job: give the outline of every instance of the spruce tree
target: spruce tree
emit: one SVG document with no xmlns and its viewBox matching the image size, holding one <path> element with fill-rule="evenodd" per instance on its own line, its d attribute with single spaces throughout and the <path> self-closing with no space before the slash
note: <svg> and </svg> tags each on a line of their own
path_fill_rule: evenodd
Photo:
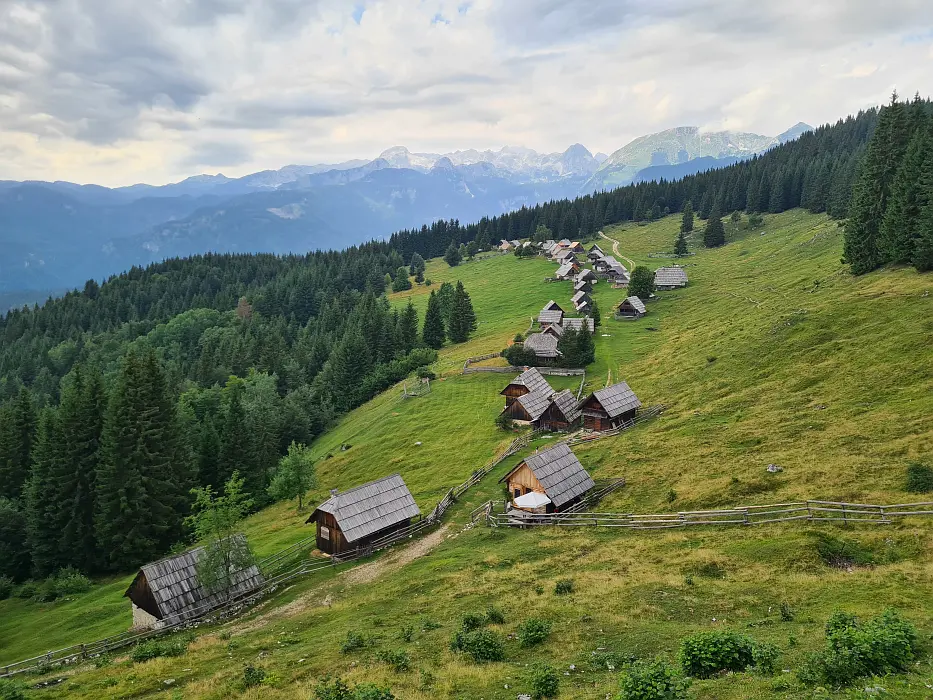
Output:
<svg viewBox="0 0 933 700">
<path fill-rule="evenodd" d="M 417 312 L 409 298 L 409 302 L 399 315 L 397 330 L 397 336 L 400 347 L 403 353 L 408 353 L 417 345 L 418 329 L 418 319 Z"/>
<path fill-rule="evenodd" d="M 399 292 L 409 290 L 412 288 L 412 284 L 409 278 L 409 268 L 402 266 L 397 269 L 395 277 L 393 281 L 392 288 L 392 292 Z"/>
<path fill-rule="evenodd" d="M 885 261 L 899 264 L 911 262 L 918 235 L 918 226 L 921 209 L 931 197 L 928 191 L 924 190 L 922 181 L 925 165 L 933 160 L 933 145 L 928 128 L 920 128 L 916 131 L 892 185 L 889 202 L 880 231 L 878 244 L 880 257 Z"/>
<path fill-rule="evenodd" d="M 920 178 L 921 189 L 923 193 L 923 204 L 918 215 L 915 228 L 916 234 L 911 261 L 918 271 L 924 272 L 933 270 L 933 158 L 927 158 L 923 166 L 923 172 Z"/>
<path fill-rule="evenodd" d="M 22 509 L 20 502 L 0 497 L 0 576 L 6 576 L 16 581 L 24 580 L 29 577 L 31 568 L 31 560 L 26 525 L 26 517 Z"/>
<path fill-rule="evenodd" d="M 434 290 L 432 290 L 429 296 L 423 327 L 422 336 L 424 343 L 429 347 L 435 349 L 439 349 L 443 346 L 446 334 L 444 321 L 441 312 L 440 303 Z"/>
<path fill-rule="evenodd" d="M 718 204 L 712 209 L 704 230 L 704 245 L 708 248 L 718 247 L 725 244 L 725 230 L 721 218 L 720 210 Z"/>
<path fill-rule="evenodd" d="M 580 367 L 584 367 L 592 363 L 595 359 L 595 342 L 585 325 L 577 336 L 577 361 Z"/>
<path fill-rule="evenodd" d="M 227 481 L 234 472 L 244 474 L 253 470 L 252 458 L 253 452 L 243 401 L 245 392 L 245 386 L 243 380 L 236 377 L 231 377 L 224 390 L 226 401 L 226 407 L 220 437 L 220 448 L 214 474 L 208 477 L 201 475 L 201 483 L 218 488 Z"/>
<path fill-rule="evenodd" d="M 581 333 L 576 331 L 572 326 L 563 331 L 558 341 L 558 350 L 560 354 L 560 358 L 559 362 L 562 366 L 572 368 L 577 368 L 582 366 L 579 359 L 579 342 L 578 337 Z M 582 333 L 587 334 L 586 329 Z"/>
<path fill-rule="evenodd" d="M 455 242 L 452 241 L 445 252 L 444 257 L 445 262 L 451 267 L 458 266 L 463 259 Z"/>
<path fill-rule="evenodd" d="M 461 281 L 458 281 L 455 290 L 448 325 L 448 332 L 451 342 L 458 343 L 466 341 L 477 326 L 476 318 L 470 298 Z"/>
<path fill-rule="evenodd" d="M 590 316 L 594 321 L 594 327 L 597 328 L 601 326 L 601 313 L 598 304 L 595 299 L 594 299 L 591 305 L 591 309 Z"/>
<path fill-rule="evenodd" d="M 221 441 L 212 416 L 207 415 L 201 425 L 196 450 L 197 472 L 197 482 L 206 486 L 217 487 L 224 482 L 220 477 L 220 464 L 219 457 L 221 450 Z"/>
<path fill-rule="evenodd" d="M 65 460 L 64 435 L 56 409 L 46 408 L 41 413 L 30 475 L 24 491 L 26 530 L 34 572 L 42 578 L 63 565 L 61 538 L 63 521 L 61 504 L 56 500 L 57 492 L 54 475 L 61 472 Z"/>
<path fill-rule="evenodd" d="M 32 445 L 36 430 L 36 414 L 32 395 L 26 387 L 21 387 L 5 415 L 0 414 L 0 418 L 9 423 L 3 428 L 3 443 L 0 447 L 0 495 L 14 499 L 20 496 L 29 473 Z"/>
<path fill-rule="evenodd" d="M 685 241 L 684 233 L 681 231 L 678 235 L 675 242 L 674 251 L 674 255 L 678 257 L 682 257 L 687 256 L 689 252 L 686 240 Z"/>
<path fill-rule="evenodd" d="M 688 199 L 684 206 L 680 231 L 683 234 L 693 231 L 694 225 L 694 214 L 691 201 Z"/>
</svg>

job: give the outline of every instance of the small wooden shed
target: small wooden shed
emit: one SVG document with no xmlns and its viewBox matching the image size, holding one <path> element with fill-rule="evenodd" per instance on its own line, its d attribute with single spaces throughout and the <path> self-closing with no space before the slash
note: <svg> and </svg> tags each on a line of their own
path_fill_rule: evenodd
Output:
<svg viewBox="0 0 933 700">
<path fill-rule="evenodd" d="M 552 395 L 554 391 L 545 378 L 536 368 L 529 368 L 513 379 L 499 394 L 505 396 L 506 406 L 507 407 L 518 398 L 529 393 L 542 393 L 548 396 Z"/>
<path fill-rule="evenodd" d="M 688 283 L 686 271 L 680 267 L 672 266 L 674 267 L 663 267 L 656 270 L 654 280 L 656 289 L 661 290 L 668 290 L 685 287 Z"/>
<path fill-rule="evenodd" d="M 562 263 L 555 273 L 555 277 L 559 280 L 570 280 L 579 270 L 579 264 L 574 261 L 567 261 Z"/>
<path fill-rule="evenodd" d="M 562 323 L 562 326 L 565 331 L 571 329 L 580 332 L 585 329 L 591 334 L 595 333 L 595 320 L 589 316 L 581 318 L 565 318 Z"/>
<path fill-rule="evenodd" d="M 410 525 L 411 519 L 420 515 L 420 511 L 402 477 L 397 473 L 343 492 L 333 492 L 330 498 L 318 506 L 306 522 L 317 522 L 317 548 L 324 553 L 336 554 L 367 545 L 378 539 Z"/>
<path fill-rule="evenodd" d="M 610 430 L 634 418 L 637 410 L 642 404 L 626 382 L 620 382 L 592 393 L 583 403 L 582 408 L 585 428 L 598 431 Z"/>
<path fill-rule="evenodd" d="M 583 291 L 579 291 L 574 294 L 571 300 L 574 306 L 575 311 L 579 313 L 587 313 L 590 309 L 591 300 L 587 293 Z"/>
<path fill-rule="evenodd" d="M 617 316 L 621 318 L 634 319 L 638 319 L 645 315 L 647 311 L 645 305 L 639 297 L 635 296 L 630 296 L 623 300 L 617 307 Z"/>
<path fill-rule="evenodd" d="M 507 484 L 510 496 L 514 499 L 531 492 L 544 494 L 551 501 L 546 507 L 546 512 L 558 512 L 574 504 L 586 493 L 596 485 L 577 458 L 564 442 L 526 458 L 499 481 Z"/>
<path fill-rule="evenodd" d="M 587 253 L 588 259 L 592 262 L 597 260 L 605 256 L 605 254 L 598 244 L 594 243 L 589 249 Z"/>
<path fill-rule="evenodd" d="M 549 300 L 549 302 L 543 307 L 542 311 L 558 311 L 563 312 L 563 310 L 557 302 L 553 300 Z"/>
<path fill-rule="evenodd" d="M 551 334 L 535 333 L 527 336 L 523 344 L 524 348 L 533 352 L 539 361 L 548 361 L 556 359 L 560 354 L 558 347 L 558 339 Z"/>
<path fill-rule="evenodd" d="M 556 309 L 550 310 L 546 308 L 539 313 L 538 320 L 539 326 L 543 328 L 546 325 L 555 323 L 560 324 L 563 319 L 563 311 L 559 307 Z"/>
<path fill-rule="evenodd" d="M 540 392 L 531 392 L 518 397 L 506 406 L 501 413 L 507 415 L 514 421 L 524 424 L 535 424 L 548 407 L 550 403 L 550 393 Z"/>
<path fill-rule="evenodd" d="M 199 547 L 183 553 L 162 559 L 142 566 L 123 596 L 131 600 L 132 616 L 132 630 L 156 629 L 200 616 L 224 604 L 232 599 L 239 598 L 259 589 L 265 581 L 257 566 L 253 565 L 235 572 L 231 578 L 231 588 L 219 591 L 212 591 L 202 585 L 197 573 L 197 564 L 204 551 L 204 547 Z M 242 534 L 234 535 L 235 546 L 247 547 L 246 539 Z"/>
<path fill-rule="evenodd" d="M 576 425 L 582 416 L 582 411 L 573 393 L 566 389 L 552 396 L 546 409 L 537 420 L 533 423 L 533 427 L 553 431 L 565 431 Z"/>
<path fill-rule="evenodd" d="M 563 328 L 561 325 L 554 323 L 545 325 L 541 330 L 541 333 L 551 335 L 559 340 L 563 332 Z"/>
</svg>

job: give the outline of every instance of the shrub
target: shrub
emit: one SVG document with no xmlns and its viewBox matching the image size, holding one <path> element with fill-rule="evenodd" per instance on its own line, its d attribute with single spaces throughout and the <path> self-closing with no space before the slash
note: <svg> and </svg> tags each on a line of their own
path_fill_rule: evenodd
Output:
<svg viewBox="0 0 933 700">
<path fill-rule="evenodd" d="M 823 650 L 811 655 L 798 674 L 801 681 L 809 685 L 825 685 L 839 687 L 849 685 L 861 677 L 887 674 L 906 671 L 915 658 L 917 638 L 915 629 L 911 624 L 901 619 L 895 610 L 887 610 L 880 615 L 863 623 L 853 616 L 845 613 L 834 613 L 826 624 L 826 643 Z"/>
<path fill-rule="evenodd" d="M 17 683 L 9 679 L 0 678 L 0 700 L 26 700 L 26 696 L 21 686 Z"/>
<path fill-rule="evenodd" d="M 534 665 L 531 672 L 531 677 L 532 697 L 536 699 L 549 698 L 553 698 L 558 695 L 559 683 L 559 676 L 557 671 L 551 666 L 545 663 Z"/>
<path fill-rule="evenodd" d="M 503 624 L 505 621 L 505 617 L 502 611 L 492 605 L 486 610 L 485 619 L 487 624 Z"/>
<path fill-rule="evenodd" d="M 504 644 L 500 636 L 490 630 L 481 629 L 470 632 L 457 631 L 451 643 L 451 650 L 465 653 L 472 657 L 474 663 L 481 663 L 489 661 L 502 661 L 505 655 Z"/>
<path fill-rule="evenodd" d="M 780 605 L 780 617 L 782 622 L 791 622 L 795 619 L 795 615 L 792 609 L 787 602 L 782 602 Z"/>
<path fill-rule="evenodd" d="M 771 675 L 775 672 L 777 659 L 780 657 L 780 649 L 776 645 L 760 642 L 755 642 L 752 650 L 753 662 L 752 667 L 759 673 L 766 675 Z"/>
<path fill-rule="evenodd" d="M 0 600 L 4 600 L 10 597 L 13 591 L 14 583 L 10 577 L 6 576 L 0 576 Z"/>
<path fill-rule="evenodd" d="M 521 333 L 517 333 L 514 337 L 513 339 L 513 343 L 523 343 L 524 339 L 523 335 Z"/>
<path fill-rule="evenodd" d="M 551 631 L 551 623 L 537 618 L 529 618 L 519 626 L 517 635 L 521 648 L 527 648 L 541 643 L 546 640 Z"/>
<path fill-rule="evenodd" d="M 404 672 L 410 670 L 411 664 L 411 658 L 407 651 L 402 649 L 398 650 L 382 650 L 377 654 L 377 658 L 381 661 L 389 665 L 397 672 Z"/>
<path fill-rule="evenodd" d="M 432 380 L 436 380 L 436 374 L 426 366 L 424 366 L 417 369 L 416 373 L 419 378 Z"/>
<path fill-rule="evenodd" d="M 496 427 L 502 430 L 506 431 L 510 431 L 514 429 L 514 423 L 511 417 L 504 413 L 500 413 L 495 420 Z"/>
<path fill-rule="evenodd" d="M 55 600 L 58 596 L 58 592 L 55 579 L 53 577 L 49 577 L 35 588 L 35 592 L 32 599 L 37 602 L 50 602 Z"/>
<path fill-rule="evenodd" d="M 341 652 L 345 654 L 362 649 L 366 646 L 366 639 L 363 634 L 354 630 L 349 630 L 344 641 L 341 643 Z"/>
<path fill-rule="evenodd" d="M 689 680 L 683 678 L 673 666 L 662 659 L 657 659 L 651 662 L 643 661 L 637 661 L 631 664 L 624 670 L 620 682 L 620 691 L 617 700 L 686 700 Z"/>
<path fill-rule="evenodd" d="M 260 685 L 266 677 L 266 671 L 260 667 L 256 667 L 251 665 L 244 666 L 243 677 L 243 684 L 244 688 L 248 688 Z"/>
<path fill-rule="evenodd" d="M 743 671 L 754 664 L 754 642 L 749 638 L 730 631 L 708 631 L 694 634 L 682 640 L 680 651 L 680 659 L 684 672 L 691 677 L 708 678 L 722 671 Z"/>
<path fill-rule="evenodd" d="M 69 566 L 58 571 L 55 577 L 55 587 L 59 597 L 74 594 L 85 592 L 91 588 L 92 584 L 91 580 L 77 569 Z"/>
<path fill-rule="evenodd" d="M 355 700 L 354 695 L 348 684 L 339 677 L 325 676 L 318 683 L 314 691 L 314 696 L 315 700 Z"/>
<path fill-rule="evenodd" d="M 572 579 L 561 579 L 556 582 L 555 589 L 555 594 L 560 595 L 566 595 L 572 593 L 574 590 L 574 585 Z"/>
<path fill-rule="evenodd" d="M 402 627 L 400 633 L 400 637 L 403 641 L 407 642 L 411 642 L 414 634 L 414 627 L 411 625 L 406 625 Z"/>
<path fill-rule="evenodd" d="M 395 700 L 395 696 L 388 687 L 381 687 L 371 683 L 363 683 L 355 686 L 352 697 L 356 700 Z"/>
<path fill-rule="evenodd" d="M 16 594 L 17 597 L 21 599 L 31 599 L 36 595 L 37 589 L 37 585 L 31 581 L 27 581 L 20 586 Z"/>
<path fill-rule="evenodd" d="M 138 643 L 133 649 L 131 653 L 131 657 L 134 662 L 142 662 L 161 657 L 174 657 L 183 655 L 187 650 L 188 644 L 190 640 L 188 636 L 175 636 L 159 639 L 151 639 Z"/>
<path fill-rule="evenodd" d="M 441 624 L 431 618 L 427 616 L 422 616 L 420 620 L 420 626 L 423 631 L 428 631 L 440 628 Z"/>
<path fill-rule="evenodd" d="M 933 467 L 924 464 L 916 463 L 911 463 L 907 468 L 905 490 L 910 493 L 927 493 L 933 491 Z"/>
<path fill-rule="evenodd" d="M 461 617 L 460 628 L 465 633 L 478 629 L 486 624 L 486 618 L 484 614 L 470 612 L 465 614 Z"/>
<path fill-rule="evenodd" d="M 537 357 L 533 351 L 529 350 L 525 350 L 523 344 L 514 344 L 502 351 L 501 356 L 505 358 L 511 366 L 531 366 L 536 365 Z"/>
<path fill-rule="evenodd" d="M 624 665 L 634 663 L 637 659 L 632 655 L 625 655 L 616 651 L 606 650 L 596 650 L 591 653 L 589 661 L 591 667 L 596 671 L 615 671 L 623 668 Z"/>
</svg>

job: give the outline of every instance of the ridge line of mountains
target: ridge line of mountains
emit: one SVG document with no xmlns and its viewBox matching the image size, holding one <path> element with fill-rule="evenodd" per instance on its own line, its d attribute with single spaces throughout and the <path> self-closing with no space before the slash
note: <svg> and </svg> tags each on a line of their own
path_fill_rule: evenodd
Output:
<svg viewBox="0 0 933 700">
<path fill-rule="evenodd" d="M 357 159 L 334 164 L 292 165 L 231 179 L 222 175 L 198 175 L 164 186 L 140 184 L 114 188 L 65 182 L 0 181 L 0 294 L 64 289 L 162 259 L 208 252 L 303 252 L 315 249 L 339 249 L 441 219 L 472 221 L 543 202 L 642 181 L 675 179 L 754 156 L 813 128 L 800 122 L 777 137 L 726 131 L 708 133 L 696 127 L 679 127 L 635 139 L 610 155 L 594 154 L 578 143 L 559 153 L 540 153 L 528 148 L 507 146 L 497 150 L 461 150 L 448 153 L 413 153 L 402 145 L 387 149 L 371 161 Z"/>
</svg>

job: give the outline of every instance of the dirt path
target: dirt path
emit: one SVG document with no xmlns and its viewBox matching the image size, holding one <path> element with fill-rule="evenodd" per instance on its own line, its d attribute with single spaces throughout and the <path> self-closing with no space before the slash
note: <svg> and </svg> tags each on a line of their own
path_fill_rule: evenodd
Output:
<svg viewBox="0 0 933 700">
<path fill-rule="evenodd" d="M 426 555 L 442 542 L 448 529 L 448 525 L 445 525 L 436 531 L 389 555 L 367 564 L 349 569 L 341 574 L 342 579 L 347 583 L 354 584 L 370 583 L 381 575 L 395 570 L 416 559 Z"/>
<path fill-rule="evenodd" d="M 629 270 L 630 274 L 634 269 L 635 265 L 634 261 L 621 254 L 618 241 L 607 236 L 600 230 L 597 234 L 604 239 L 612 243 L 613 251 L 614 255 L 624 261 L 629 265 Z"/>
</svg>

